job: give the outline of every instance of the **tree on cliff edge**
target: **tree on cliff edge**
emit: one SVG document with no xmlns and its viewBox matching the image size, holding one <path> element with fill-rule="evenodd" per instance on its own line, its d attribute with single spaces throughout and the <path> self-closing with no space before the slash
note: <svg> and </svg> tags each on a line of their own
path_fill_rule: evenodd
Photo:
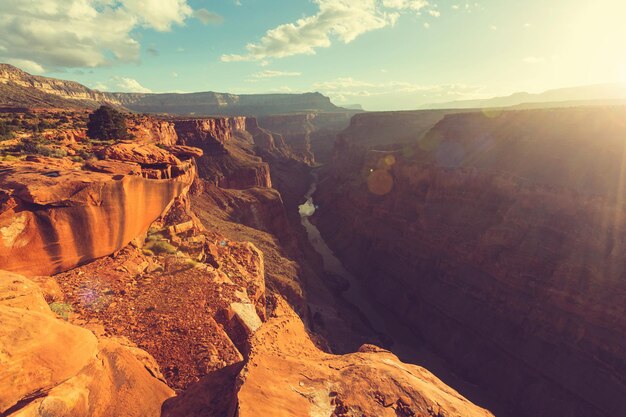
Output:
<svg viewBox="0 0 626 417">
<path fill-rule="evenodd" d="M 89 115 L 89 121 L 87 124 L 87 134 L 89 138 L 96 139 L 106 140 L 115 139 L 124 139 L 128 138 L 128 134 L 126 124 L 126 120 L 124 114 L 109 106 L 104 105 L 99 108 Z"/>
</svg>

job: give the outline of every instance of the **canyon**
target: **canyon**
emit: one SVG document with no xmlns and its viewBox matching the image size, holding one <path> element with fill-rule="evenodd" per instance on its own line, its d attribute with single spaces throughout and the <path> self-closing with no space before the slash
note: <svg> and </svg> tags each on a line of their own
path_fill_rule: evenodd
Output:
<svg viewBox="0 0 626 417">
<path fill-rule="evenodd" d="M 0 120 L 20 127 L 0 147 L 0 416 L 178 416 L 483 417 L 618 417 L 626 408 L 626 287 L 624 283 L 624 204 L 626 108 L 618 106 L 513 110 L 437 110 L 361 113 L 324 105 L 321 95 L 256 97 L 154 95 L 115 98 L 68 82 L 26 75 L 1 66 L 0 97 L 18 98 L 3 101 Z M 125 114 L 130 139 L 106 141 L 87 138 L 85 125 L 89 109 L 104 102 L 131 110 L 130 102 L 146 104 L 140 111 L 172 114 Z M 33 134 L 22 127 L 37 125 L 38 147 L 25 147 Z M 20 101 L 18 90 L 42 101 Z"/>
<path fill-rule="evenodd" d="M 307 188 L 311 160 L 302 154 L 316 128 L 302 126 L 302 136 L 292 137 L 264 129 L 250 117 L 162 118 L 128 115 L 128 126 L 135 139 L 102 143 L 86 139 L 80 123 L 72 123 L 70 136 L 63 126 L 42 131 L 49 146 L 72 154 L 75 158 L 16 154 L 12 149 L 21 136 L 6 143 L 2 161 L 0 230 L 2 234 L 0 287 L 2 304 L 0 392 L 2 415 L 143 416 L 208 416 L 263 415 L 490 416 L 491 412 L 474 405 L 422 367 L 403 363 L 388 350 L 364 343 L 369 336 L 351 337 L 351 325 L 337 311 L 326 314 L 335 322 L 312 324 L 306 280 L 313 283 L 331 307 L 334 294 L 317 276 L 317 267 L 303 254 L 301 234 L 291 225 L 287 206 L 271 184 L 289 184 L 290 166 L 306 174 L 297 182 Z M 333 354 L 324 333 L 332 334 L 339 329 L 345 344 L 358 345 L 351 353 Z M 59 118 L 54 112 L 32 113 L 35 117 Z M 85 113 L 71 114 L 70 120 L 79 120 Z M 357 312 L 351 311 L 352 319 L 360 323 Z M 12 114 L 27 119 L 29 113 Z M 82 162 L 78 155 L 92 155 Z"/>
<path fill-rule="evenodd" d="M 335 255 L 363 283 L 376 303 L 405 324 L 471 382 L 491 386 L 508 416 L 617 416 L 626 409 L 624 310 L 626 291 L 623 280 L 624 208 L 623 204 L 625 107 L 485 112 L 478 111 L 440 115 L 435 122 L 431 113 L 415 112 L 354 116 L 350 127 L 338 135 L 332 163 L 321 171 L 314 202 L 320 207 L 312 218 Z M 410 130 L 394 131 L 399 125 L 407 127 L 406 118 L 415 120 Z M 377 134 L 388 126 L 388 134 Z"/>
</svg>

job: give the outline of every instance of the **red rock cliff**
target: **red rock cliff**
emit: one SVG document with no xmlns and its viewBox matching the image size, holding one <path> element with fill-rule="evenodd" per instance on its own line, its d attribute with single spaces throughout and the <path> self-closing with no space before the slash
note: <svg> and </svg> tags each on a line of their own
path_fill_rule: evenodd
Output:
<svg viewBox="0 0 626 417">
<path fill-rule="evenodd" d="M 168 161 L 179 161 L 177 165 L 161 164 L 143 169 L 140 164 L 109 160 L 95 162 L 89 170 L 81 170 L 77 164 L 55 162 L 44 158 L 34 161 L 3 163 L 0 168 L 1 199 L 0 220 L 0 268 L 27 275 L 51 275 L 115 252 L 146 231 L 151 223 L 163 213 L 175 198 L 185 192 L 191 185 L 195 176 L 195 168 L 192 161 L 181 162 L 175 157 L 167 152 L 155 147 L 154 151 L 170 157 Z M 150 148 L 133 146 L 150 154 Z"/>
<path fill-rule="evenodd" d="M 170 121 L 156 119 L 152 117 L 130 117 L 127 122 L 128 132 L 139 141 L 159 143 L 168 146 L 176 145 L 178 141 L 178 136 L 174 127 L 174 123 Z"/>
<path fill-rule="evenodd" d="M 253 153 L 254 142 L 251 134 L 246 131 L 246 117 L 221 117 L 219 118 L 211 118 L 180 120 L 175 120 L 175 128 L 178 135 L 178 143 L 185 145 L 194 146 L 204 150 L 204 156 L 198 160 L 199 176 L 223 188 L 243 189 L 257 186 L 264 187 L 271 187 L 269 166 Z"/>
</svg>

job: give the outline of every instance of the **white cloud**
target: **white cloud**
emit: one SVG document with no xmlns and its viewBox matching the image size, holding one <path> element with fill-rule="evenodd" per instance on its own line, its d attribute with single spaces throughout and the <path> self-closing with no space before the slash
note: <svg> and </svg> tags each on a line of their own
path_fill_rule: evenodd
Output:
<svg viewBox="0 0 626 417">
<path fill-rule="evenodd" d="M 452 9 L 456 11 L 463 10 L 468 13 L 471 13 L 473 10 L 482 9 L 482 7 L 478 2 L 470 3 L 472 2 L 467 2 L 463 4 L 455 4 L 451 6 Z"/>
<path fill-rule="evenodd" d="M 105 83 L 99 82 L 92 86 L 93 89 L 100 91 L 108 91 L 109 89 L 109 88 Z"/>
<path fill-rule="evenodd" d="M 401 12 L 419 12 L 430 4 L 424 0 L 313 0 L 319 9 L 315 15 L 303 17 L 294 23 L 283 24 L 266 32 L 259 42 L 246 44 L 247 54 L 226 54 L 221 57 L 222 62 L 253 61 L 265 62 L 269 59 L 278 58 L 301 54 L 314 55 L 316 49 L 330 47 L 334 39 L 346 43 L 350 43 L 359 36 L 367 32 L 394 25 Z"/>
<path fill-rule="evenodd" d="M 386 7 L 394 9 L 402 10 L 406 9 L 411 10 L 418 12 L 425 7 L 429 5 L 428 1 L 424 0 L 383 0 L 382 5 Z"/>
<path fill-rule="evenodd" d="M 253 79 L 254 78 L 260 79 L 265 78 L 286 77 L 291 76 L 299 76 L 302 74 L 299 72 L 291 72 L 271 70 L 266 70 L 261 72 L 253 74 L 252 75 Z"/>
<path fill-rule="evenodd" d="M 143 86 L 136 80 L 131 78 L 121 77 L 113 77 L 116 87 L 122 92 L 147 93 L 151 93 L 153 91 Z"/>
<path fill-rule="evenodd" d="M 142 26 L 152 28 L 158 31 L 170 31 L 173 24 L 183 25 L 185 19 L 192 16 L 193 12 L 192 8 L 187 4 L 187 0 L 118 0 L 122 8 L 127 10 L 133 17 L 139 21 Z M 92 4 L 97 6 L 103 3 L 108 5 L 117 3 L 112 0 L 79 0 L 82 3 Z M 70 0 L 76 2 L 77 0 Z"/>
<path fill-rule="evenodd" d="M 429 29 L 430 27 L 430 23 L 426 22 L 423 24 L 424 28 Z"/>
<path fill-rule="evenodd" d="M 491 30 L 496 31 L 498 30 L 498 27 L 494 25 L 491 25 L 490 28 Z"/>
<path fill-rule="evenodd" d="M 15 59 L 29 60 L 41 66 L 53 68 L 74 67 L 93 67 L 110 65 L 116 62 L 138 62 L 140 54 L 140 44 L 134 30 L 141 27 L 161 31 L 170 31 L 173 25 L 182 25 L 194 12 L 185 0 L 1 0 L 0 8 L 0 60 Z"/>
<path fill-rule="evenodd" d="M 16 59 L 10 58 L 5 60 L 5 62 L 21 69 L 29 73 L 34 74 L 40 74 L 45 72 L 44 68 L 40 65 L 35 62 L 29 60 L 21 59 Z"/>
<path fill-rule="evenodd" d="M 223 22 L 223 17 L 220 15 L 203 8 L 195 11 L 193 15 L 205 25 L 212 24 L 219 24 Z"/>
<path fill-rule="evenodd" d="M 110 78 L 107 82 L 98 82 L 92 85 L 92 88 L 101 91 L 131 92 L 136 93 L 151 93 L 153 91 L 143 86 L 136 80 L 131 78 L 116 76 Z"/>
<path fill-rule="evenodd" d="M 441 16 L 441 12 L 437 10 L 433 9 L 428 11 L 429 15 L 433 17 L 439 17 Z"/>
</svg>

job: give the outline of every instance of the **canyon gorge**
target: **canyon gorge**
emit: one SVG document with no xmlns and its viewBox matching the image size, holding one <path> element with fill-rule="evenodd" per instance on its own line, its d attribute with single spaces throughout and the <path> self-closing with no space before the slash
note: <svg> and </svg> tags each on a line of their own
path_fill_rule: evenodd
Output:
<svg viewBox="0 0 626 417">
<path fill-rule="evenodd" d="M 16 128 L 0 147 L 0 416 L 133 416 L 490 417 L 620 417 L 626 409 L 626 318 L 624 185 L 626 178 L 626 107 L 593 106 L 569 108 L 363 112 L 338 108 L 321 94 L 246 96 L 201 93 L 197 96 L 100 93 L 79 84 L 16 72 L 7 65 L 0 67 L 0 120 Z M 101 103 L 124 110 L 129 138 L 98 141 L 87 136 L 87 115 Z M 37 125 L 37 142 L 26 127 Z"/>
</svg>

